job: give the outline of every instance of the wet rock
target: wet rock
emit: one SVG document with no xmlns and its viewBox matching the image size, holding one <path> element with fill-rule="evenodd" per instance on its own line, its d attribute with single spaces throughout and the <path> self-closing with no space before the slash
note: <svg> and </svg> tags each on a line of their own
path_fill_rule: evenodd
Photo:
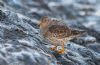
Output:
<svg viewBox="0 0 100 65">
<path fill-rule="evenodd" d="M 70 0 L 68 1 L 62 0 L 22 0 L 1 0 L 0 3 L 0 65 L 100 65 L 100 44 L 99 46 L 100 38 L 100 16 L 99 12 L 100 2 L 99 0 L 76 0 L 78 1 Z M 47 44 L 42 39 L 41 35 L 39 33 L 39 28 L 37 24 L 39 20 L 42 16 L 46 16 L 53 17 L 60 19 L 63 19 L 68 26 L 69 24 L 69 27 L 76 28 L 83 30 L 85 30 L 87 33 L 81 36 L 70 41 L 65 43 L 65 53 L 60 55 L 54 52 L 55 51 L 50 51 L 47 47 L 51 45 L 44 45 Z"/>
<path fill-rule="evenodd" d="M 96 44 L 91 44 L 87 45 L 87 47 L 99 53 L 100 53 L 100 44 L 98 43 L 94 43 Z"/>
<path fill-rule="evenodd" d="M 6 17 L 5 13 L 3 13 L 0 9 L 0 21 L 4 21 Z"/>
<path fill-rule="evenodd" d="M 73 43 L 71 44 L 72 43 L 68 44 L 67 44 L 66 48 L 69 49 L 65 51 L 68 52 L 70 48 L 70 53 L 72 54 L 67 54 L 67 57 L 73 61 L 74 62 L 79 64 L 77 65 L 89 65 L 89 62 L 88 64 L 87 60 L 91 60 L 91 63 L 94 65 L 100 65 L 95 63 L 97 62 L 100 61 L 100 54 L 96 52 L 94 52 L 94 51 L 84 47 L 77 45 Z M 81 61 L 80 59 L 81 57 Z M 97 61 L 97 60 L 98 60 L 99 61 Z"/>
<path fill-rule="evenodd" d="M 0 57 L 1 59 L 0 64 L 5 65 L 16 65 L 14 64 L 23 65 L 38 65 L 36 64 L 41 65 L 41 64 L 44 65 L 57 65 L 55 57 L 46 50 L 45 51 L 46 47 L 41 45 L 43 44 L 41 43 L 43 43 L 40 39 L 39 41 L 38 33 L 36 36 L 35 32 L 36 32 L 35 30 L 37 29 L 35 29 L 29 24 L 27 22 L 20 18 L 13 12 L 7 11 L 2 11 L 2 13 L 7 14 L 9 15 L 5 16 L 7 17 L 6 20 L 5 20 L 2 22 L 0 22 L 0 31 L 1 29 L 0 36 L 0 50 L 1 48 L 0 53 Z M 27 32 L 29 29 L 27 29 L 27 25 L 29 27 L 31 31 L 30 30 L 30 34 L 32 30 L 32 34 L 33 33 L 35 34 L 31 35 Z M 9 14 L 7 13 L 9 12 Z M 26 24 L 24 23 L 26 22 Z M 4 60 L 5 59 L 7 60 Z"/>
<path fill-rule="evenodd" d="M 96 42 L 96 38 L 88 35 L 87 36 L 81 37 L 79 37 L 73 40 L 73 42 L 74 42 L 78 44 L 86 46 L 86 45 L 90 44 L 94 44 Z"/>
<path fill-rule="evenodd" d="M 0 7 L 4 7 L 4 5 L 5 7 L 4 2 L 0 1 Z"/>
</svg>

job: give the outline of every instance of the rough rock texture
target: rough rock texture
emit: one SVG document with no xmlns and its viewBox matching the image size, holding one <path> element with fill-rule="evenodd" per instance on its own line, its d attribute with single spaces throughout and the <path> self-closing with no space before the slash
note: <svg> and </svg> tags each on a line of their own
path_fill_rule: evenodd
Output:
<svg viewBox="0 0 100 65">
<path fill-rule="evenodd" d="M 100 1 L 98 0 L 66 0 L 68 1 L 62 0 L 0 0 L 0 65 L 100 65 L 100 13 L 99 15 L 100 10 L 99 9 L 100 5 Z M 85 30 L 87 33 L 81 36 L 70 41 L 65 43 L 65 53 L 60 55 L 56 54 L 56 53 L 49 50 L 48 47 L 50 45 L 46 45 L 46 42 L 43 41 L 41 36 L 39 33 L 39 29 L 37 25 L 38 21 L 42 16 L 44 16 L 55 17 L 59 19 L 63 19 L 67 25 L 73 28 Z"/>
</svg>

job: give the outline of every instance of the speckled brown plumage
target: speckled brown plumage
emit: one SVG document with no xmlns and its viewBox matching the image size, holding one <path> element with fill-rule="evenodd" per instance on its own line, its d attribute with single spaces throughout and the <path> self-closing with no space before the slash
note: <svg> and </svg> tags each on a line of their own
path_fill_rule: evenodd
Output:
<svg viewBox="0 0 100 65">
<path fill-rule="evenodd" d="M 39 23 L 41 34 L 45 40 L 49 43 L 53 44 L 55 47 L 49 49 L 54 50 L 56 50 L 56 52 L 60 54 L 64 53 L 64 42 L 67 41 L 68 41 L 78 36 L 83 33 L 85 32 L 83 31 L 75 30 L 71 29 L 63 22 L 61 22 L 61 20 L 52 19 L 47 17 L 43 17 L 43 19 L 42 17 Z M 63 49 L 57 50 L 56 49 L 58 45 L 59 42 L 62 42 L 59 44 L 63 47 L 61 48 Z"/>
<path fill-rule="evenodd" d="M 59 39 L 65 38 L 70 36 L 71 32 L 69 28 L 66 26 L 66 27 L 62 25 L 53 25 L 49 27 L 48 30 L 49 31 L 51 32 L 49 33 L 53 33 L 53 37 L 55 37 Z"/>
</svg>

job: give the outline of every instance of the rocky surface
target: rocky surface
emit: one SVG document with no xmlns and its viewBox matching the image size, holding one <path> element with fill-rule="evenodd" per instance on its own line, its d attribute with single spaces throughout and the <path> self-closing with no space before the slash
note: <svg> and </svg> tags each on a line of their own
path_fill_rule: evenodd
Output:
<svg viewBox="0 0 100 65">
<path fill-rule="evenodd" d="M 100 13 L 99 15 L 100 9 L 99 11 L 100 1 L 98 0 L 66 0 L 68 1 L 62 0 L 0 0 L 0 65 L 100 65 Z M 81 36 L 70 41 L 65 43 L 65 53 L 60 55 L 56 54 L 56 53 L 49 50 L 48 47 L 50 45 L 46 45 L 46 42 L 43 41 L 41 36 L 39 32 L 39 29 L 37 25 L 38 21 L 42 16 L 46 16 L 53 17 L 60 19 L 63 19 L 67 25 L 73 28 L 85 30 L 87 33 Z"/>
</svg>

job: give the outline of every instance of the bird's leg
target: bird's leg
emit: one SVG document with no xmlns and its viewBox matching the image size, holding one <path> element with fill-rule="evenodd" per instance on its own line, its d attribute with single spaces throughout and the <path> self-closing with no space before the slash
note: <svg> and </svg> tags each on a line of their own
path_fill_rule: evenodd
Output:
<svg viewBox="0 0 100 65">
<path fill-rule="evenodd" d="M 55 51 L 59 54 L 63 54 L 65 50 L 64 49 L 64 40 L 62 40 L 61 42 L 62 46 L 61 44 L 62 48 L 62 49 Z"/>
<path fill-rule="evenodd" d="M 56 51 L 57 46 L 57 42 L 53 39 L 52 40 L 53 42 L 54 47 L 49 48 L 49 49 L 54 51 L 55 49 Z M 51 35 L 52 37 L 53 38 L 53 34 L 52 32 Z"/>
<path fill-rule="evenodd" d="M 55 44 L 54 42 L 54 47 L 49 48 L 49 49 L 54 51 L 55 49 L 56 51 L 57 46 L 56 42 Z"/>
</svg>

